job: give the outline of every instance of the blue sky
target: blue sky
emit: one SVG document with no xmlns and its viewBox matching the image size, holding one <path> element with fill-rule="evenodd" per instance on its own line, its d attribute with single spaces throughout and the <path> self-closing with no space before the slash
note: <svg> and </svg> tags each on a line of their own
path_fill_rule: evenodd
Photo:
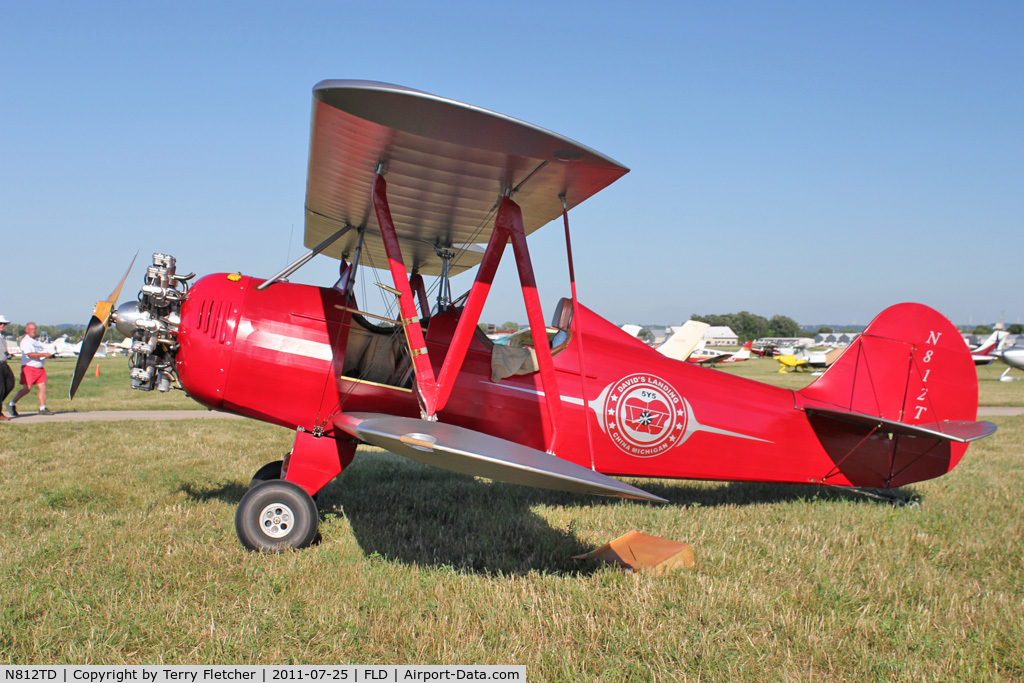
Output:
<svg viewBox="0 0 1024 683">
<path fill-rule="evenodd" d="M 136 250 L 141 252 L 125 291 L 136 292 L 151 252 L 173 253 L 182 272 L 240 271 L 266 277 L 300 254 L 312 85 L 328 77 L 384 80 L 475 104 L 554 130 L 617 159 L 633 171 L 571 213 L 580 300 L 616 323 L 676 324 L 693 314 L 738 312 L 787 315 L 802 323 L 865 323 L 889 304 L 911 300 L 934 306 L 957 323 L 1024 322 L 1024 285 L 1019 264 L 1024 253 L 1024 6 L 1018 2 L 955 3 L 689 2 L 395 2 L 176 2 L 6 3 L 0 18 L 0 312 L 18 322 L 86 322 L 96 299 L 107 296 Z M 569 291 L 560 223 L 554 223 L 531 238 L 543 303 L 548 308 Z M 502 264 L 485 320 L 525 320 L 510 255 Z M 321 256 L 292 279 L 313 284 L 332 284 L 337 263 Z M 471 281 L 460 275 L 452 289 L 464 291 Z"/>
</svg>

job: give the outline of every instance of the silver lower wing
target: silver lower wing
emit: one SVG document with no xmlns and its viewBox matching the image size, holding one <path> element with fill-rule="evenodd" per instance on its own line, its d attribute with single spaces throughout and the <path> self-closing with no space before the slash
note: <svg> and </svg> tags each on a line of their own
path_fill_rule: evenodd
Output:
<svg viewBox="0 0 1024 683">
<path fill-rule="evenodd" d="M 668 502 L 662 498 L 607 476 L 541 451 L 483 433 L 444 423 L 372 413 L 348 413 L 336 416 L 333 423 L 340 429 L 370 444 L 423 463 L 463 474 L 485 477 L 503 482 L 563 491 L 659 502 Z"/>
</svg>

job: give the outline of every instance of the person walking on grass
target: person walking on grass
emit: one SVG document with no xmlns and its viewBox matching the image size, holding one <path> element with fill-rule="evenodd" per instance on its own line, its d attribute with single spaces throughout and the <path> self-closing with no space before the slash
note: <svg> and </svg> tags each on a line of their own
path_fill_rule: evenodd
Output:
<svg viewBox="0 0 1024 683">
<path fill-rule="evenodd" d="M 16 405 L 18 401 L 30 392 L 32 386 L 38 386 L 39 414 L 44 415 L 53 415 L 46 407 L 46 383 L 47 379 L 44 364 L 45 359 L 52 357 L 53 353 L 47 353 L 43 344 L 36 339 L 37 327 L 34 322 L 29 322 L 25 327 L 25 334 L 20 343 L 22 358 L 20 382 L 23 386 L 8 405 L 12 416 L 18 416 Z"/>
<path fill-rule="evenodd" d="M 0 314 L 0 407 L 15 386 L 15 379 L 13 373 L 9 365 L 9 361 L 12 357 L 7 350 L 6 340 L 4 333 L 9 320 L 4 316 Z M 0 410 L 0 421 L 5 421 L 9 419 Z"/>
</svg>

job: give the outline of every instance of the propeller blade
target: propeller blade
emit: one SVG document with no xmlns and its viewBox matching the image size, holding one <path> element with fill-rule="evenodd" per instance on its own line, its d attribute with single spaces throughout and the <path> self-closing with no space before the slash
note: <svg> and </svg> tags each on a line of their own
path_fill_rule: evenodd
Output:
<svg viewBox="0 0 1024 683">
<path fill-rule="evenodd" d="M 105 300 L 97 302 L 83 339 L 81 348 L 75 368 L 69 393 L 69 398 L 73 399 L 82 380 L 86 373 L 91 362 L 101 343 L 110 321 L 112 312 L 123 287 L 138 255 L 137 251 L 124 275 L 109 297 Z"/>
<path fill-rule="evenodd" d="M 68 398 L 73 399 L 82 380 L 85 375 L 92 360 L 101 343 L 107 327 L 106 323 L 94 314 L 90 320 L 85 334 L 75 368 Z"/>
<path fill-rule="evenodd" d="M 103 322 L 104 330 L 109 323 L 110 315 L 116 305 L 120 293 L 133 266 L 138 254 L 137 251 L 124 275 L 117 286 L 106 300 L 98 301 L 94 310 L 94 317 Z"/>
</svg>

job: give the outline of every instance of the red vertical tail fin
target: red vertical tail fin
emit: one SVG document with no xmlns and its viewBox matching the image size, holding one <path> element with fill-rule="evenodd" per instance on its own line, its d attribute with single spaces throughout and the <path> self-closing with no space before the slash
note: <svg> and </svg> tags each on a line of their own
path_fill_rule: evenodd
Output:
<svg viewBox="0 0 1024 683">
<path fill-rule="evenodd" d="M 975 422 L 978 404 L 978 383 L 974 363 L 957 329 L 937 311 L 919 304 L 903 303 L 884 310 L 820 378 L 798 393 L 813 428 L 837 467 L 829 475 L 839 482 L 862 486 L 891 487 L 934 477 L 953 469 L 964 453 L 967 441 L 993 433 L 994 425 Z"/>
</svg>

